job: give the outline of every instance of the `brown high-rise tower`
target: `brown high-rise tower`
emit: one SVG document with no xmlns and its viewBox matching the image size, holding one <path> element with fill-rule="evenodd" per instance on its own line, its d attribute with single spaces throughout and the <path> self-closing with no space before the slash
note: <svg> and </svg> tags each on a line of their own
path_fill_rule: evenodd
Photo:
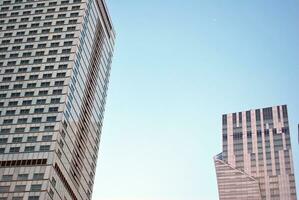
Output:
<svg viewBox="0 0 299 200">
<path fill-rule="evenodd" d="M 235 113 L 227 114 L 223 115 L 223 127 L 222 131 L 223 145 L 223 152 L 214 158 L 216 168 L 219 194 L 220 200 L 296 200 L 296 192 L 292 154 L 289 127 L 288 120 L 287 105 L 278 106 Z"/>
</svg>

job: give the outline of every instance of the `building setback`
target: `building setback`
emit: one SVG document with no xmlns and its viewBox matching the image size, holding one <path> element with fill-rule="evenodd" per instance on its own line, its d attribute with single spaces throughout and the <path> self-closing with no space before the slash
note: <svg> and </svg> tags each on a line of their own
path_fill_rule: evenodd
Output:
<svg viewBox="0 0 299 200">
<path fill-rule="evenodd" d="M 104 0 L 0 0 L 0 7 L 0 200 L 36 200 L 40 199 L 69 200 L 86 200 L 91 199 L 100 140 L 104 109 L 115 36 Z"/>
<path fill-rule="evenodd" d="M 220 200 L 296 200 L 296 190 L 292 154 L 289 127 L 287 105 L 278 106 L 241 112 L 222 115 L 222 120 L 223 126 L 222 130 L 223 152 L 214 157 L 216 170 L 219 195 Z"/>
</svg>

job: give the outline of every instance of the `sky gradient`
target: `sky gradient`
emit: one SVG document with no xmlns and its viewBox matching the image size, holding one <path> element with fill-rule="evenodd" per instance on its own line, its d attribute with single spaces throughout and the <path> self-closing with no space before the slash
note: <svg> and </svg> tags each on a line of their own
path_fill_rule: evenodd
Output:
<svg viewBox="0 0 299 200">
<path fill-rule="evenodd" d="M 218 200 L 218 195 L 213 156 L 221 152 L 221 114 L 284 104 L 288 105 L 297 188 L 297 195 L 299 195 L 299 154 L 297 125 L 299 121 L 299 54 L 299 1 L 291 0 L 282 1 L 258 0 L 242 1 L 222 0 L 155 0 L 147 1 L 129 0 L 125 1 L 115 0 L 106 0 L 117 35 L 107 102 L 93 197 L 96 200 Z"/>
</svg>

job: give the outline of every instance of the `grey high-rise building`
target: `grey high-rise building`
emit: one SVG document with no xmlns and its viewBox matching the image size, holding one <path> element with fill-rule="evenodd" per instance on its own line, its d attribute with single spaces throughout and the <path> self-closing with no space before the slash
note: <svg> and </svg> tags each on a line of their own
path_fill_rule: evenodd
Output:
<svg viewBox="0 0 299 200">
<path fill-rule="evenodd" d="M 40 199 L 69 200 L 86 200 L 91 199 L 100 140 L 104 109 L 114 43 L 115 34 L 112 25 L 104 0 L 0 0 L 0 200 L 36 200 Z"/>
<path fill-rule="evenodd" d="M 220 200 L 296 200 L 296 190 L 291 145 L 287 108 L 287 105 L 278 106 L 227 114 L 223 115 L 222 120 L 222 133 L 223 151 L 214 158 L 217 176 L 219 196 Z"/>
</svg>

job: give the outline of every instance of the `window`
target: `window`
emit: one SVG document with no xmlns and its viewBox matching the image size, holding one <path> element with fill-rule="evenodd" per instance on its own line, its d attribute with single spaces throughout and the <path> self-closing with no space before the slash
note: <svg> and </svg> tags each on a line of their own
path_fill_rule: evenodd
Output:
<svg viewBox="0 0 299 200">
<path fill-rule="evenodd" d="M 32 62 L 37 63 L 42 63 L 42 59 L 34 59 L 34 61 Z"/>
<path fill-rule="evenodd" d="M 53 19 L 54 16 L 52 15 L 47 15 L 46 14 L 45 19 Z"/>
<path fill-rule="evenodd" d="M 17 122 L 18 124 L 22 124 L 27 123 L 27 118 L 19 118 Z"/>
<path fill-rule="evenodd" d="M 39 3 L 35 6 L 38 7 L 44 7 L 45 5 L 45 3 Z"/>
<path fill-rule="evenodd" d="M 37 140 L 37 136 L 28 136 L 27 138 L 27 142 L 36 142 Z"/>
<path fill-rule="evenodd" d="M 6 144 L 8 139 L 9 138 L 0 138 L 0 144 Z"/>
<path fill-rule="evenodd" d="M 54 192 L 51 188 L 49 191 L 49 197 L 50 195 L 53 199 L 54 193 Z"/>
<path fill-rule="evenodd" d="M 30 97 L 34 95 L 34 92 L 32 91 L 30 92 L 25 92 L 25 97 Z"/>
<path fill-rule="evenodd" d="M 63 49 L 62 52 L 63 54 L 67 54 L 71 52 L 71 49 Z"/>
<path fill-rule="evenodd" d="M 48 40 L 48 36 L 42 36 L 42 38 L 41 36 L 39 40 L 41 41 L 45 41 Z"/>
<path fill-rule="evenodd" d="M 12 197 L 12 200 L 23 200 L 23 197 Z"/>
<path fill-rule="evenodd" d="M 39 131 L 39 127 L 30 127 L 30 132 L 35 132 Z"/>
<path fill-rule="evenodd" d="M 46 67 L 45 65 L 45 70 L 53 70 L 54 69 L 54 65 L 47 65 Z M 57 50 L 53 50 L 55 51 L 56 54 L 57 52 Z M 49 52 L 50 52 L 50 51 L 49 50 Z"/>
<path fill-rule="evenodd" d="M 72 41 L 66 41 L 68 42 L 64 42 L 64 46 L 68 46 L 72 45 Z"/>
<path fill-rule="evenodd" d="M 29 35 L 34 35 L 38 33 L 37 30 L 31 30 L 33 31 L 29 31 Z"/>
<path fill-rule="evenodd" d="M 27 38 L 27 42 L 34 42 L 35 40 L 35 38 L 33 37 L 29 38 Z M 33 24 L 32 23 L 32 25 L 33 25 Z"/>
<path fill-rule="evenodd" d="M 40 151 L 49 151 L 50 149 L 50 145 L 41 145 L 40 147 Z"/>
<path fill-rule="evenodd" d="M 0 148 L 0 154 L 6 153 L 5 152 L 5 148 Z"/>
<path fill-rule="evenodd" d="M 77 12 L 76 13 L 72 13 L 71 12 L 70 17 L 75 17 L 79 16 L 79 13 Z"/>
<path fill-rule="evenodd" d="M 55 27 L 54 32 L 62 32 L 63 30 L 63 28 L 56 28 Z"/>
<path fill-rule="evenodd" d="M 52 177 L 51 182 L 52 186 L 55 187 L 56 185 L 56 181 L 54 177 Z"/>
<path fill-rule="evenodd" d="M 59 42 L 53 42 L 55 43 L 51 43 L 51 47 L 58 47 L 59 46 Z"/>
<path fill-rule="evenodd" d="M 58 14 L 58 18 L 65 18 L 66 16 L 66 14 Z"/>
<path fill-rule="evenodd" d="M 19 128 L 15 128 L 15 133 L 21 133 L 25 132 L 25 128 L 23 127 Z"/>
<path fill-rule="evenodd" d="M 48 111 L 49 112 L 58 112 L 58 107 L 50 107 Z"/>
<path fill-rule="evenodd" d="M 47 9 L 47 11 L 48 13 L 55 12 L 55 8 L 49 8 L 51 9 Z"/>
<path fill-rule="evenodd" d="M 23 105 L 31 105 L 32 104 L 32 100 L 24 100 L 22 104 Z"/>
<path fill-rule="evenodd" d="M 6 115 L 15 115 L 15 110 L 7 110 L 6 113 Z"/>
<path fill-rule="evenodd" d="M 40 67 L 32 67 L 31 71 L 40 71 Z"/>
<path fill-rule="evenodd" d="M 8 105 L 11 106 L 17 106 L 18 102 L 19 101 L 11 101 L 11 103 L 10 101 Z"/>
<path fill-rule="evenodd" d="M 64 21 L 62 20 L 60 21 L 56 21 L 56 25 L 63 25 L 64 23 Z"/>
<path fill-rule="evenodd" d="M 18 81 L 24 80 L 25 78 L 25 76 L 17 76 L 16 79 Z"/>
<path fill-rule="evenodd" d="M 20 151 L 20 147 L 11 147 L 9 151 L 11 153 L 16 153 Z"/>
<path fill-rule="evenodd" d="M 59 78 L 65 77 L 66 75 L 66 73 L 57 73 L 56 77 Z"/>
<path fill-rule="evenodd" d="M 4 128 L 0 130 L 0 134 L 10 133 L 10 129 L 8 128 Z"/>
<path fill-rule="evenodd" d="M 21 89 L 23 85 L 21 84 L 15 84 L 13 88 L 16 89 Z"/>
<path fill-rule="evenodd" d="M 18 143 L 22 142 L 22 137 L 14 137 L 12 141 L 14 143 Z"/>
<path fill-rule="evenodd" d="M 53 95 L 57 95 L 62 94 L 62 90 L 60 89 L 58 90 L 53 90 Z"/>
<path fill-rule="evenodd" d="M 27 88 L 35 88 L 36 87 L 36 83 L 28 83 L 27 86 Z"/>
<path fill-rule="evenodd" d="M 79 10 L 80 8 L 80 6 L 74 6 L 73 5 L 72 10 Z"/>
<path fill-rule="evenodd" d="M 53 58 L 47 58 L 47 62 L 55 62 L 56 61 L 56 57 L 51 57 Z"/>
<path fill-rule="evenodd" d="M 34 180 L 43 179 L 44 177 L 44 173 L 35 173 L 34 172 L 33 177 Z"/>
<path fill-rule="evenodd" d="M 42 136 L 42 141 L 51 141 L 52 139 L 52 135 L 46 135 Z"/>
<path fill-rule="evenodd" d="M 4 119 L 3 122 L 3 124 L 12 124 L 13 123 L 13 119 Z"/>
<path fill-rule="evenodd" d="M 51 104 L 61 103 L 60 102 L 60 98 L 52 98 L 51 100 Z"/>
<path fill-rule="evenodd" d="M 30 110 L 28 109 L 21 109 L 20 112 L 20 114 L 29 114 Z"/>
<path fill-rule="evenodd" d="M 55 81 L 55 86 L 63 86 L 64 82 L 65 81 Z"/>
<path fill-rule="evenodd" d="M 46 27 L 47 26 L 51 26 L 52 24 L 52 22 L 44 22 L 43 26 Z"/>
<path fill-rule="evenodd" d="M 21 191 L 25 191 L 26 187 L 26 185 L 16 185 L 14 191 L 21 192 Z"/>
<path fill-rule="evenodd" d="M 10 186 L 0 186 L 0 191 L 1 193 L 5 192 L 9 192 Z"/>
<path fill-rule="evenodd" d="M 27 180 L 28 178 L 28 174 L 18 174 L 17 180 Z"/>
<path fill-rule="evenodd" d="M 47 131 L 53 131 L 54 130 L 54 126 L 45 126 L 44 130 Z"/>
<path fill-rule="evenodd" d="M 11 97 L 20 97 L 20 93 L 11 93 Z"/>
<path fill-rule="evenodd" d="M 4 85 L 0 86 L 0 88 L 1 90 L 5 90 L 9 88 L 9 85 Z"/>
<path fill-rule="evenodd" d="M 34 152 L 34 146 L 26 146 L 24 150 L 24 152 Z"/>
<path fill-rule="evenodd" d="M 4 181 L 11 181 L 13 177 L 13 175 L 3 175 L 1 180 Z"/>
<path fill-rule="evenodd" d="M 11 81 L 11 77 L 3 77 L 2 81 L 4 82 Z"/>
<path fill-rule="evenodd" d="M 55 122 L 56 120 L 56 116 L 50 116 L 52 117 L 47 117 L 47 122 Z"/>
<path fill-rule="evenodd" d="M 38 44 L 38 46 L 36 47 L 41 48 L 45 48 L 46 46 L 46 44 L 44 43 L 42 44 Z"/>
<path fill-rule="evenodd" d="M 43 113 L 44 112 L 44 108 L 35 108 L 34 111 L 34 113 Z"/>
<path fill-rule="evenodd" d="M 44 51 L 37 51 L 35 55 L 38 56 L 43 56 L 44 55 Z"/>
<path fill-rule="evenodd" d="M 48 90 L 42 90 L 44 91 L 39 91 L 38 95 L 42 96 L 43 95 L 47 95 L 48 94 Z"/>
<path fill-rule="evenodd" d="M 39 200 L 39 196 L 30 196 L 29 195 L 28 200 Z"/>
<path fill-rule="evenodd" d="M 42 118 L 40 117 L 35 117 L 33 118 L 32 119 L 32 123 L 38 123 L 42 121 Z"/>
<path fill-rule="evenodd" d="M 59 11 L 67 11 L 68 8 L 66 7 L 60 7 Z"/>
<path fill-rule="evenodd" d="M 21 18 L 21 22 L 25 22 L 29 21 L 29 18 L 27 17 L 25 18 Z"/>
<path fill-rule="evenodd" d="M 46 99 L 38 99 L 36 102 L 36 104 L 40 104 L 38 105 L 45 104 L 46 103 Z"/>
<path fill-rule="evenodd" d="M 52 74 L 50 73 L 48 74 L 43 74 L 43 78 L 51 78 L 52 76 Z"/>
<path fill-rule="evenodd" d="M 49 33 L 50 31 L 50 29 L 43 29 L 42 31 L 43 35 L 45 33 Z"/>
<path fill-rule="evenodd" d="M 14 69 L 7 69 L 6 68 L 5 73 L 13 73 Z"/>
</svg>

